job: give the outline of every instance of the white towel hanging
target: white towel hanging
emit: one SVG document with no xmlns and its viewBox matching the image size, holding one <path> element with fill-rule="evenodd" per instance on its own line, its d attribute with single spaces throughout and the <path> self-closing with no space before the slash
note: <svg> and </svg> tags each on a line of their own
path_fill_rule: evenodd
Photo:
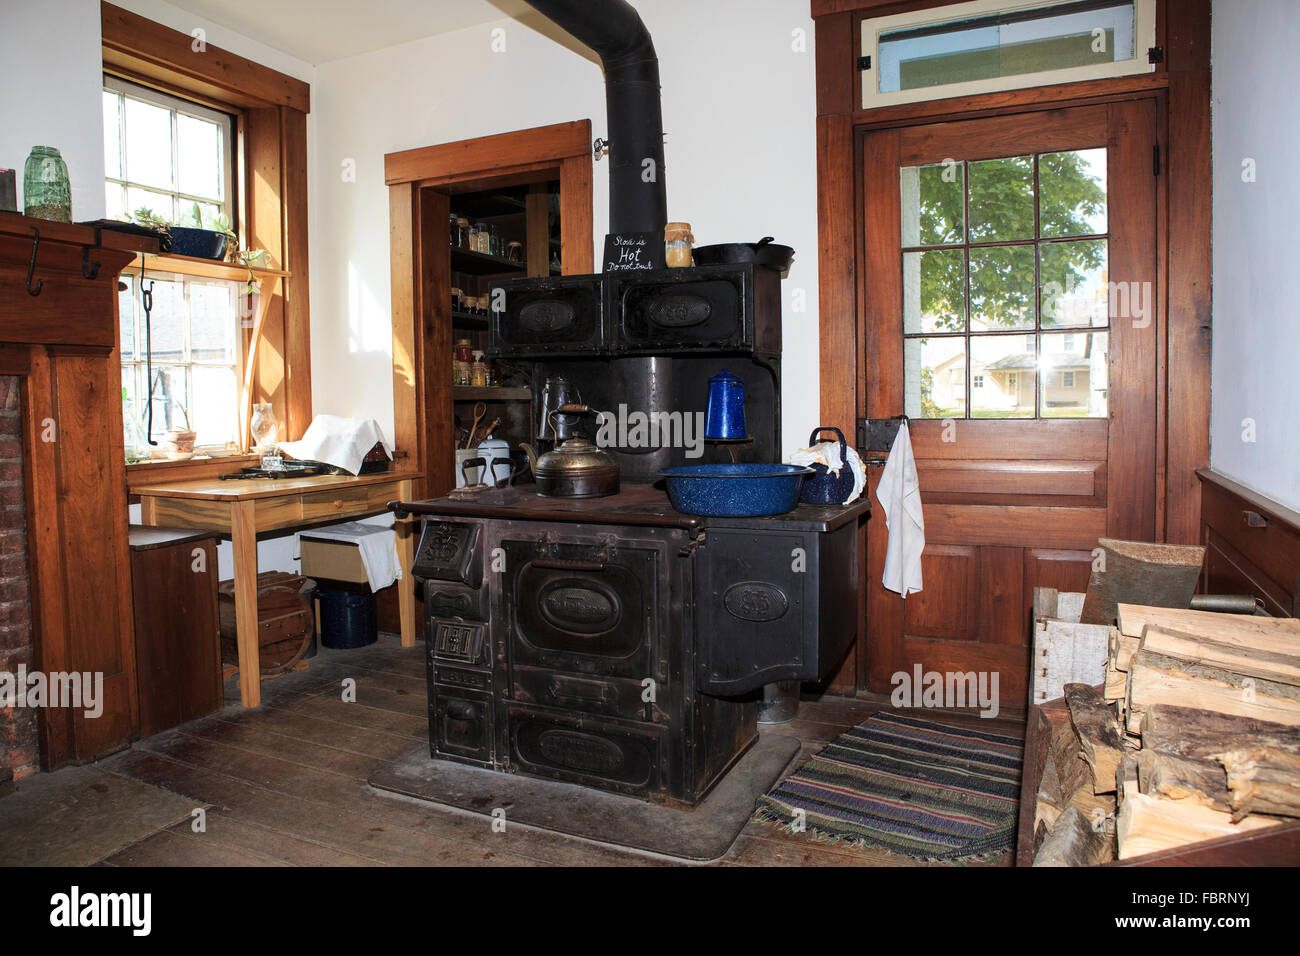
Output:
<svg viewBox="0 0 1300 956">
<path fill-rule="evenodd" d="M 882 584 L 886 588 L 906 596 L 922 589 L 921 559 L 925 543 L 923 514 L 917 473 L 907 423 L 904 419 L 893 443 L 875 495 L 885 512 L 888 540 Z"/>
</svg>

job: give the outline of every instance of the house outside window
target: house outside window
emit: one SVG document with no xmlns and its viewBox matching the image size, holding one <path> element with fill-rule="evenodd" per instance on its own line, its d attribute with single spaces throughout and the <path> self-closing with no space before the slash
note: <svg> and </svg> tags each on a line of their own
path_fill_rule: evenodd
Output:
<svg viewBox="0 0 1300 956">
<path fill-rule="evenodd" d="M 972 388 L 981 389 L 984 387 L 984 375 L 974 375 L 972 382 Z"/>
<path fill-rule="evenodd" d="M 1075 388 L 1075 373 L 1072 371 L 1068 371 L 1063 373 L 1063 381 L 1062 383 L 1064 388 Z"/>
<path fill-rule="evenodd" d="M 244 282 L 166 272 L 166 258 L 146 257 L 143 267 L 129 267 L 121 277 L 127 289 L 119 292 L 121 361 L 125 425 L 130 445 L 140 445 L 145 437 L 156 441 L 169 429 L 193 429 L 198 447 L 224 447 L 238 440 L 238 385 L 242 362 L 239 317 L 246 301 Z M 142 210 L 163 222 L 230 226 L 233 203 L 232 120 L 227 114 L 106 76 L 103 93 L 107 211 L 110 218 L 131 219 Z M 151 289 L 152 307 L 146 315 L 143 291 Z M 151 430 L 147 396 L 151 396 L 153 408 Z"/>
</svg>

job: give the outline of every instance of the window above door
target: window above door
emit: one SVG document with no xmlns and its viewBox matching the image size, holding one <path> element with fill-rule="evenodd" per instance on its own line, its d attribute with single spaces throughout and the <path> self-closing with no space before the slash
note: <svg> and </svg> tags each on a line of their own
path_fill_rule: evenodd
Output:
<svg viewBox="0 0 1300 956">
<path fill-rule="evenodd" d="M 965 3 L 864 20 L 861 25 L 862 108 L 869 109 L 902 103 L 1153 72 L 1147 51 L 1155 45 L 1155 0 L 1068 0 L 1054 3 L 1043 0 L 975 0 Z"/>
</svg>

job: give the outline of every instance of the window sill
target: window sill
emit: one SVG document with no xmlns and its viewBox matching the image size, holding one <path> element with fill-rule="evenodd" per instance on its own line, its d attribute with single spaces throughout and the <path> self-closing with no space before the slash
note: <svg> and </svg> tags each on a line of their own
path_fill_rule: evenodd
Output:
<svg viewBox="0 0 1300 956">
<path fill-rule="evenodd" d="M 138 256 L 126 269 L 131 270 L 157 271 L 206 278 L 247 282 L 250 270 L 257 280 L 270 277 L 291 278 L 290 273 L 255 265 L 247 268 L 243 264 L 159 253 Z"/>
<path fill-rule="evenodd" d="M 126 464 L 128 491 L 138 486 L 156 483 L 161 479 L 176 481 L 207 479 L 237 472 L 243 468 L 257 463 L 261 459 L 255 454 L 226 456 L 218 458 L 197 457 L 189 460 L 153 460 Z"/>
</svg>

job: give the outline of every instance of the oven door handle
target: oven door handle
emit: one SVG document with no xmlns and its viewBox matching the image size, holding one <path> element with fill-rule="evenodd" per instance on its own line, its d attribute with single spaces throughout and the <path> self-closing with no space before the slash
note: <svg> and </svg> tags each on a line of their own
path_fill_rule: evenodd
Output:
<svg viewBox="0 0 1300 956">
<path fill-rule="evenodd" d="M 531 563 L 535 567 L 552 570 L 603 572 L 606 568 L 606 564 L 602 561 L 590 561 L 548 558 L 534 558 Z"/>
</svg>

